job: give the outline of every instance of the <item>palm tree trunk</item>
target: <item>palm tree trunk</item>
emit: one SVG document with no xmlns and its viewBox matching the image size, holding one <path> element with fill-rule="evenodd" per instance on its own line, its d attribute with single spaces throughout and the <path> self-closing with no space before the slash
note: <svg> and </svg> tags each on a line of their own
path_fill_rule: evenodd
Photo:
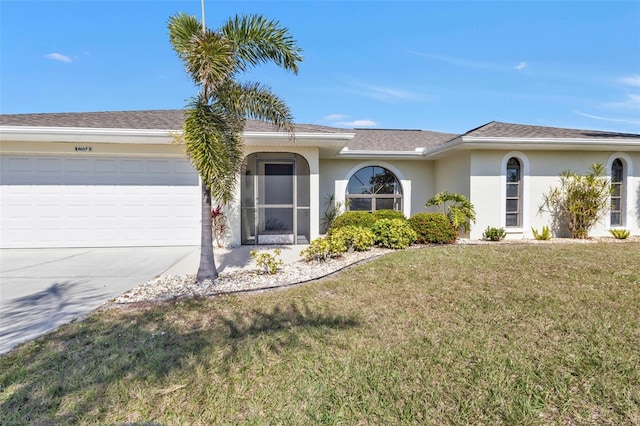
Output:
<svg viewBox="0 0 640 426">
<path fill-rule="evenodd" d="M 202 197 L 201 222 L 201 244 L 200 263 L 197 275 L 197 282 L 201 283 L 206 280 L 213 280 L 218 277 L 218 273 L 215 262 L 213 247 L 212 222 L 212 213 L 211 192 L 203 181 L 201 185 Z"/>
</svg>

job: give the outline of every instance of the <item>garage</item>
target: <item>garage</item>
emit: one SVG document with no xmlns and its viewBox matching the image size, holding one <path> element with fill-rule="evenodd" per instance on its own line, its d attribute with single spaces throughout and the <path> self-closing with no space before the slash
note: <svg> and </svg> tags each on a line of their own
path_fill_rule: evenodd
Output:
<svg viewBox="0 0 640 426">
<path fill-rule="evenodd" d="M 48 154 L 21 154 L 1 155 L 0 192 L 1 202 L 0 217 L 1 229 L 0 244 L 2 248 L 89 247 L 198 245 L 200 236 L 200 195 L 198 177 L 187 159 L 183 157 L 145 156 L 92 155 L 90 148 L 72 155 Z"/>
</svg>

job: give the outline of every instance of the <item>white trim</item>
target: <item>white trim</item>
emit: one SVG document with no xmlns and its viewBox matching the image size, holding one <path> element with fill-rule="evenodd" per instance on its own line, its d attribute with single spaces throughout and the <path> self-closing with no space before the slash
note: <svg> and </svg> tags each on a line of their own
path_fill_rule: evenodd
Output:
<svg viewBox="0 0 640 426">
<path fill-rule="evenodd" d="M 339 152 L 337 158 L 364 159 L 380 158 L 387 159 L 424 159 L 424 151 L 422 147 L 412 151 L 385 151 L 363 150 L 350 150 L 347 146 Z"/>
<path fill-rule="evenodd" d="M 172 134 L 178 134 L 181 132 L 170 130 L 146 129 L 93 128 L 63 127 L 8 126 L 0 126 L 0 140 L 5 141 L 48 142 L 87 142 L 141 144 L 171 144 L 173 140 Z"/>
<path fill-rule="evenodd" d="M 625 228 L 628 222 L 628 218 L 634 217 L 633 207 L 633 203 L 629 202 L 632 196 L 632 187 L 630 179 L 633 175 L 633 166 L 631 158 L 626 153 L 620 152 L 616 152 L 609 157 L 606 163 L 606 176 L 611 180 L 611 172 L 612 164 L 615 159 L 620 159 L 623 163 L 623 170 L 624 174 L 622 192 L 622 213 L 623 211 L 622 225 L 611 226 L 611 218 L 610 211 L 605 216 L 605 224 L 606 228 Z"/>
<path fill-rule="evenodd" d="M 500 225 L 508 233 L 526 233 L 530 226 L 529 208 L 530 163 L 528 157 L 523 153 L 519 151 L 512 151 L 505 154 L 501 162 L 500 171 Z M 515 157 L 521 162 L 521 181 L 521 225 L 518 227 L 506 227 L 506 168 L 508 160 Z"/>
<path fill-rule="evenodd" d="M 617 149 L 624 149 L 628 151 L 640 151 L 640 138 L 631 138 L 627 139 L 615 138 L 534 138 L 502 137 L 483 137 L 459 136 L 459 137 L 440 145 L 427 149 L 424 153 L 425 158 L 430 159 L 438 159 L 458 150 L 469 149 L 510 149 L 535 150 L 573 150 L 577 147 L 585 151 L 609 151 L 614 147 Z"/>
<path fill-rule="evenodd" d="M 59 127 L 25 126 L 0 126 L 0 140 L 6 141 L 45 142 L 90 142 L 136 144 L 173 144 L 173 135 L 182 135 L 181 129 L 134 129 L 112 128 Z M 288 133 L 280 132 L 244 132 L 245 145 L 264 145 L 265 141 L 275 141 L 280 146 L 296 146 L 296 141 L 301 141 L 303 146 L 333 147 L 342 148 L 349 141 L 355 137 L 355 133 L 315 133 L 307 132 L 295 133 L 292 139 Z"/>
<path fill-rule="evenodd" d="M 365 161 L 351 168 L 343 180 L 335 179 L 335 200 L 343 205 L 346 199 L 346 191 L 349 180 L 356 172 L 363 168 L 371 166 L 377 166 L 385 168 L 392 172 L 399 181 L 401 186 L 402 194 L 403 200 L 402 198 L 403 213 L 407 218 L 411 216 L 411 181 L 406 179 L 401 171 L 396 166 L 384 161 Z"/>
</svg>

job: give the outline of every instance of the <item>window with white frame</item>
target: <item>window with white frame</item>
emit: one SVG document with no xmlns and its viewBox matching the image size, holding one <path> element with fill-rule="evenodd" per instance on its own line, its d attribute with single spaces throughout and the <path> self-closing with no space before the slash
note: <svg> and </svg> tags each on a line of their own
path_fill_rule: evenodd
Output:
<svg viewBox="0 0 640 426">
<path fill-rule="evenodd" d="M 522 226 L 522 169 L 520 161 L 516 157 L 511 157 L 508 161 L 506 167 L 506 184 L 505 217 L 505 223 L 506 227 L 514 228 L 518 228 Z"/>
<path fill-rule="evenodd" d="M 402 211 L 402 201 L 403 197 L 400 183 L 396 176 L 386 168 L 378 166 L 369 166 L 362 168 L 352 175 L 348 182 L 345 196 L 348 211 L 372 211 L 387 209 Z"/>
<path fill-rule="evenodd" d="M 622 161 L 618 158 L 613 161 L 611 168 L 611 197 L 610 220 L 611 226 L 624 226 L 624 217 L 623 213 L 624 197 L 623 187 L 624 183 L 624 166 Z"/>
</svg>

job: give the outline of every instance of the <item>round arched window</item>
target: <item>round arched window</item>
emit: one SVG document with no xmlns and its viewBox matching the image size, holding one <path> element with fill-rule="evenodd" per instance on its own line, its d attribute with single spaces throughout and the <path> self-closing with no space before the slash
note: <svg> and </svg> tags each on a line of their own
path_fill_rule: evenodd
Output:
<svg viewBox="0 0 640 426">
<path fill-rule="evenodd" d="M 399 181 L 393 173 L 385 168 L 378 166 L 367 166 L 357 171 L 350 179 L 347 186 L 346 195 L 347 209 L 351 211 L 368 211 L 372 212 L 378 210 L 389 209 L 402 211 L 402 189 Z"/>
</svg>

